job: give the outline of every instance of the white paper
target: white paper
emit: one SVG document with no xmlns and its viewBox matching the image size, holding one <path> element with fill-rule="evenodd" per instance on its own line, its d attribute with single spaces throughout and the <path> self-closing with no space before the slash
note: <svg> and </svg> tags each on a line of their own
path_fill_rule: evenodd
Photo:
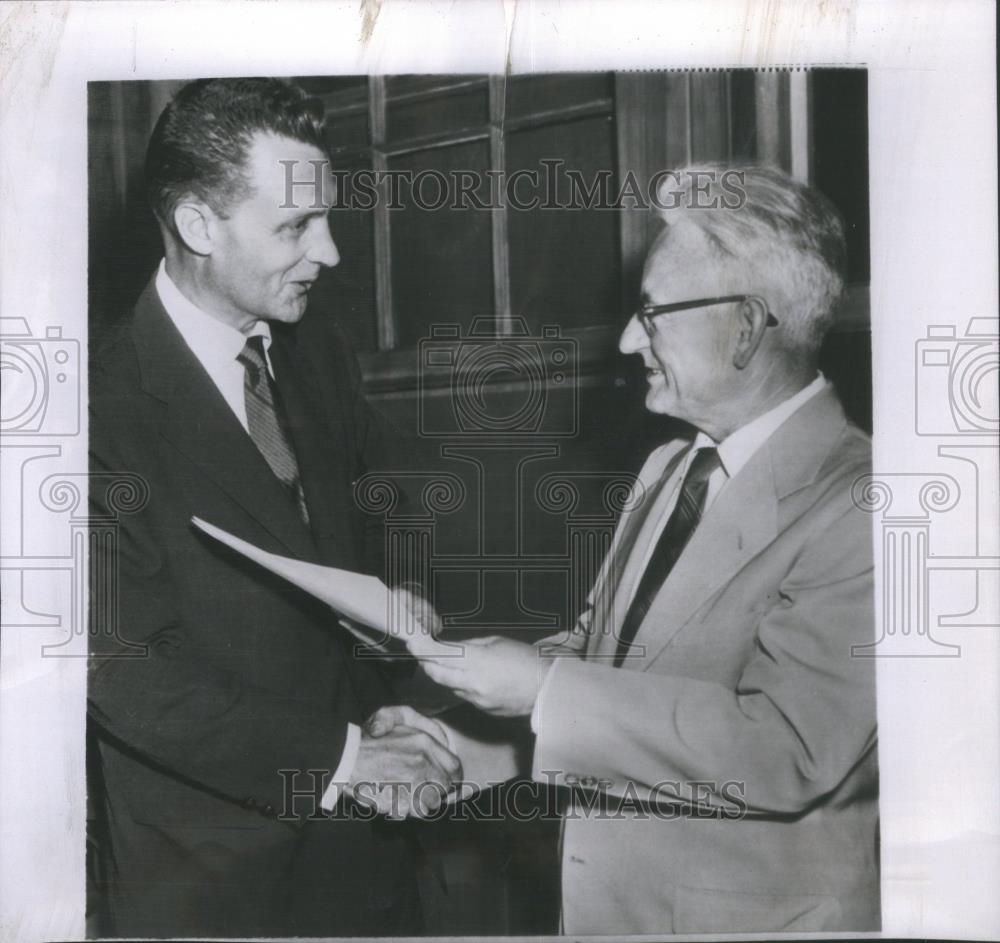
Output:
<svg viewBox="0 0 1000 943">
<path fill-rule="evenodd" d="M 383 651 L 388 651 L 384 638 L 389 637 L 400 639 L 415 658 L 430 658 L 453 654 L 453 647 L 437 642 L 412 613 L 404 610 L 402 605 L 394 605 L 387 586 L 376 577 L 342 569 L 305 562 L 266 551 L 194 515 L 191 522 L 205 533 L 325 603 L 347 619 L 377 630 L 376 634 L 365 633 L 346 620 L 340 623 L 361 641 Z"/>
</svg>

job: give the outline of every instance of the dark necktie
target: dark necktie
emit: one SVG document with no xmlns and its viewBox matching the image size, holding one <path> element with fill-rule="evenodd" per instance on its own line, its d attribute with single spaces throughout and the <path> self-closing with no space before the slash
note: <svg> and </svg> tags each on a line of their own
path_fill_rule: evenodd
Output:
<svg viewBox="0 0 1000 943">
<path fill-rule="evenodd" d="M 244 393 L 249 433 L 254 443 L 272 471 L 294 500 L 301 518 L 308 525 L 309 519 L 299 475 L 298 463 L 286 433 L 279 402 L 266 365 L 262 336 L 250 336 L 237 359 L 245 368 Z"/>
<path fill-rule="evenodd" d="M 616 667 L 620 665 L 655 597 L 674 566 L 699 521 L 704 508 L 708 489 L 708 478 L 720 465 L 717 450 L 713 447 L 698 449 L 687 471 L 675 506 L 656 544 L 622 624 L 614 663 Z"/>
</svg>

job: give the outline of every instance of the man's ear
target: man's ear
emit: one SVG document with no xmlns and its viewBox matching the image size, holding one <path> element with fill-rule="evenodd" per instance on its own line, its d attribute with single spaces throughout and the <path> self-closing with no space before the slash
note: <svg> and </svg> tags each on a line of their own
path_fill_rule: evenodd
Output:
<svg viewBox="0 0 1000 943">
<path fill-rule="evenodd" d="M 751 297 L 741 303 L 737 316 L 737 333 L 733 359 L 734 366 L 738 369 L 745 368 L 756 352 L 764 336 L 768 321 L 768 312 L 766 304 L 759 298 Z"/>
<path fill-rule="evenodd" d="M 173 223 L 176 234 L 188 249 L 197 255 L 206 256 L 211 254 L 217 231 L 217 217 L 207 204 L 194 200 L 187 200 L 177 204 L 173 212 Z"/>
</svg>

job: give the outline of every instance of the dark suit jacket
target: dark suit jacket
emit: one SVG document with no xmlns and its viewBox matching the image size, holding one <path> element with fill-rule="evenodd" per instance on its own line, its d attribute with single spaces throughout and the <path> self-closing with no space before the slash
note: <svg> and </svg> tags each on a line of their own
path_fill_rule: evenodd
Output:
<svg viewBox="0 0 1000 943">
<path fill-rule="evenodd" d="M 371 664 L 352 658 L 352 647 L 329 610 L 195 531 L 189 523 L 194 514 L 270 551 L 349 569 L 372 569 L 379 550 L 369 557 L 368 523 L 352 501 L 352 483 L 378 455 L 378 431 L 359 388 L 357 364 L 315 314 L 293 329 L 275 326 L 271 354 L 279 392 L 284 402 L 311 520 L 307 530 L 288 496 L 164 311 L 151 283 L 138 302 L 132 319 L 91 362 L 92 513 L 107 516 L 107 477 L 121 471 L 141 476 L 149 490 L 144 508 L 119 517 L 117 548 L 94 546 L 92 573 L 117 568 L 117 601 L 112 615 L 93 609 L 89 701 L 92 797 L 97 798 L 101 901 L 112 924 L 102 931 L 128 935 L 265 935 L 406 932 L 413 913 L 412 875 L 398 826 L 313 819 L 319 800 L 307 797 L 288 808 L 287 784 L 302 792 L 321 781 L 293 771 L 336 769 L 350 722 L 358 723 L 388 696 Z"/>
</svg>

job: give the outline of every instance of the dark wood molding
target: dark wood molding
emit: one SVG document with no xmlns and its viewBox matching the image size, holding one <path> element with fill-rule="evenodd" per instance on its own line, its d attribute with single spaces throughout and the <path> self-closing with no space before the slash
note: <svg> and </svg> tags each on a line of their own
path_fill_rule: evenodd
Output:
<svg viewBox="0 0 1000 943">
<path fill-rule="evenodd" d="M 510 334 L 511 320 L 508 220 L 506 210 L 498 201 L 491 201 L 491 239 L 494 311 L 498 332 L 502 334 Z M 506 76 L 493 76 L 490 81 L 489 89 L 490 145 L 490 163 L 492 168 L 505 168 L 506 164 L 504 123 L 506 84 Z"/>
<path fill-rule="evenodd" d="M 762 71 L 755 74 L 755 95 L 757 138 L 757 157 L 759 162 L 779 167 L 787 172 L 791 172 L 791 138 L 789 104 L 789 73 L 785 71 Z"/>
<path fill-rule="evenodd" d="M 377 179 L 378 200 L 374 209 L 374 258 L 377 330 L 377 340 L 380 351 L 391 351 L 396 343 L 391 270 L 391 248 L 389 198 L 389 182 L 385 175 L 387 168 L 387 157 L 382 147 L 385 136 L 385 77 L 376 75 L 369 78 L 369 120 L 372 143 L 372 167 Z"/>
</svg>

